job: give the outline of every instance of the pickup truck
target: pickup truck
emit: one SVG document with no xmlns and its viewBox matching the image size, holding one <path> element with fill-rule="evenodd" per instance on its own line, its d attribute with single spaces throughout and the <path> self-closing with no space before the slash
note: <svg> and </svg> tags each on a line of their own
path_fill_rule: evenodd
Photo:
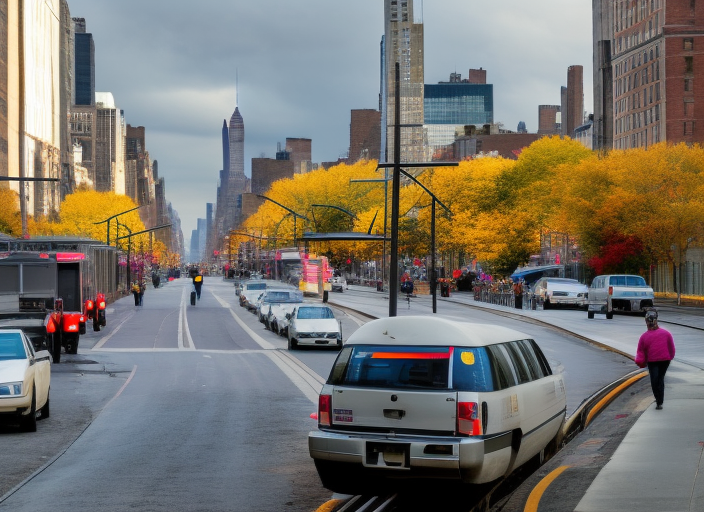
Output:
<svg viewBox="0 0 704 512">
<path fill-rule="evenodd" d="M 589 319 L 594 318 L 595 313 L 604 313 L 607 319 L 612 319 L 614 310 L 629 312 L 635 312 L 644 313 L 647 308 L 653 307 L 654 295 L 653 289 L 648 285 L 643 277 L 635 275 L 602 275 L 594 278 L 588 292 L 587 310 Z"/>
</svg>

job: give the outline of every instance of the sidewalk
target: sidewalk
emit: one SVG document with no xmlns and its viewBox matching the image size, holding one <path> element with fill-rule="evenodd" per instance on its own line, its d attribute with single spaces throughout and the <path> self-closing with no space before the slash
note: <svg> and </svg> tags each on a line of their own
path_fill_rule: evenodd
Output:
<svg viewBox="0 0 704 512">
<path fill-rule="evenodd" d="M 704 370 L 704 333 L 683 326 L 704 329 L 704 315 L 697 315 L 701 308 L 690 308 L 663 301 L 660 316 L 661 326 L 673 333 L 678 354 L 667 372 L 664 410 L 655 410 L 654 401 L 633 425 L 609 461 L 600 471 L 574 510 L 578 512 L 605 512 L 628 511 L 650 512 L 679 511 L 691 512 L 704 510 Z M 494 310 L 498 314 L 523 317 L 527 320 L 545 321 L 581 337 L 591 339 L 629 356 L 634 355 L 638 338 L 645 330 L 643 318 L 636 315 L 615 315 L 612 321 L 598 315 L 592 320 L 588 320 L 585 312 L 556 310 L 541 311 L 514 309 L 475 301 L 470 292 L 453 292 L 449 298 L 437 297 L 438 313 L 442 315 L 442 303 L 446 301 L 459 302 L 474 307 Z M 383 300 L 388 304 L 388 294 L 364 286 L 350 286 L 350 289 L 373 292 L 365 303 L 371 304 Z M 559 477 L 549 485 L 557 490 L 563 484 Z M 415 301 L 431 303 L 431 296 L 420 296 Z M 569 485 L 569 480 L 563 480 L 565 485 Z"/>
</svg>

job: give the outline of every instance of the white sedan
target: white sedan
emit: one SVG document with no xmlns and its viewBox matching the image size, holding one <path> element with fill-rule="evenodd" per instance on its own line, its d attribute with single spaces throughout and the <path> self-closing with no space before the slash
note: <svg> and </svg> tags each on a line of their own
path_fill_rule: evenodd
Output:
<svg viewBox="0 0 704 512">
<path fill-rule="evenodd" d="M 49 417 L 49 397 L 51 370 L 51 356 L 47 350 L 35 352 L 32 343 L 21 330 L 17 329 L 0 330 L 0 418 L 7 418 L 13 423 L 19 421 L 21 430 L 28 432 L 36 432 L 38 411 L 42 419 Z"/>
<path fill-rule="evenodd" d="M 296 306 L 292 313 L 287 314 L 288 324 L 287 332 L 288 346 L 289 350 L 296 349 L 299 345 L 330 346 L 342 349 L 342 337 L 340 324 L 336 319 L 331 308 L 323 304 L 306 303 Z"/>
</svg>

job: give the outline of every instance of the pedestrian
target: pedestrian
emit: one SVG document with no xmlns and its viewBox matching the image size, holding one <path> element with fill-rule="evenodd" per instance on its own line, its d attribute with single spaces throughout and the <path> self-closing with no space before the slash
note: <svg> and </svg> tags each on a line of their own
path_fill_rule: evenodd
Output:
<svg viewBox="0 0 704 512">
<path fill-rule="evenodd" d="M 142 281 L 142 282 L 139 287 L 139 306 L 143 306 L 143 298 L 146 287 L 146 281 Z"/>
<path fill-rule="evenodd" d="M 203 276 L 199 273 L 197 273 L 193 278 L 193 284 L 195 288 L 197 299 L 200 300 L 201 294 L 201 290 L 203 282 Z"/>
<path fill-rule="evenodd" d="M 646 311 L 645 316 L 647 331 L 641 335 L 638 344 L 635 363 L 642 368 L 647 365 L 650 377 L 652 390 L 656 401 L 656 409 L 661 411 L 664 398 L 664 378 L 670 362 L 675 357 L 675 347 L 673 338 L 670 332 L 658 326 L 658 312 L 654 308 Z"/>
<path fill-rule="evenodd" d="M 521 280 L 517 280 L 513 285 L 514 299 L 514 304 L 516 309 L 522 309 L 523 295 L 523 289 Z"/>
<path fill-rule="evenodd" d="M 137 281 L 134 281 L 131 290 L 133 294 L 134 298 L 135 306 L 139 306 L 140 304 L 140 287 Z"/>
</svg>

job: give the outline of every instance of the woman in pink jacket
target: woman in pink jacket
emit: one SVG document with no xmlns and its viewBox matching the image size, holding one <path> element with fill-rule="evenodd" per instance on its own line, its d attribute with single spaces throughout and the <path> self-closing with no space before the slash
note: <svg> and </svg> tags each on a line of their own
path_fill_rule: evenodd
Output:
<svg viewBox="0 0 704 512">
<path fill-rule="evenodd" d="M 656 409 L 661 411 L 664 398 L 664 378 L 670 362 L 675 357 L 675 347 L 673 338 L 670 332 L 658 326 L 658 315 L 655 309 L 646 311 L 645 318 L 647 330 L 639 339 L 635 361 L 638 366 L 643 367 L 648 366 L 652 389 L 656 402 Z"/>
</svg>

